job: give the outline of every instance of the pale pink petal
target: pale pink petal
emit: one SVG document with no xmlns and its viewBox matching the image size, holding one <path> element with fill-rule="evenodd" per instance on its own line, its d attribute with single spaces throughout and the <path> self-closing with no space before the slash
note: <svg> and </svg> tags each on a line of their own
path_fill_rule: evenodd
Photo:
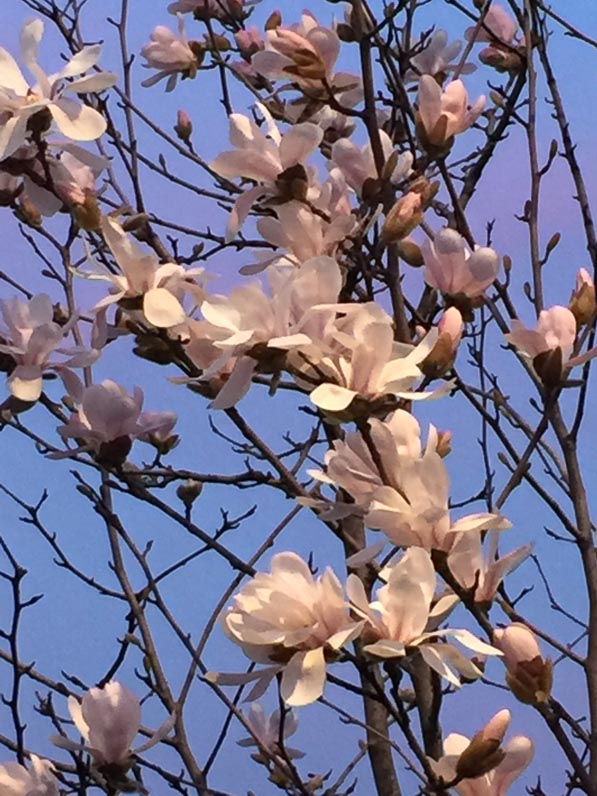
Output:
<svg viewBox="0 0 597 796">
<path fill-rule="evenodd" d="M 143 311 L 146 318 L 150 323 L 158 328 L 169 328 L 184 323 L 187 316 L 182 306 L 178 300 L 171 292 L 164 288 L 153 288 L 144 295 L 143 302 Z"/>
<path fill-rule="evenodd" d="M 82 141 L 97 140 L 105 131 L 108 123 L 97 111 L 90 107 L 67 98 L 63 97 L 48 106 L 56 124 L 63 135 L 73 139 Z"/>
<path fill-rule="evenodd" d="M 325 683 L 326 668 L 323 647 L 319 647 L 313 650 L 295 653 L 285 668 L 283 674 L 280 688 L 281 696 L 287 705 L 297 707 L 309 704 L 315 701 L 322 695 Z"/>
</svg>

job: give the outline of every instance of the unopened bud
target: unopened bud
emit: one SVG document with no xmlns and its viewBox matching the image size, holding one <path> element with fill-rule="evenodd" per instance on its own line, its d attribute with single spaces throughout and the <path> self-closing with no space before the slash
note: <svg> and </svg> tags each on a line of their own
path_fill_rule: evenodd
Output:
<svg viewBox="0 0 597 796">
<path fill-rule="evenodd" d="M 500 764 L 505 757 L 505 753 L 500 746 L 510 721 L 510 714 L 508 710 L 502 710 L 495 715 L 482 730 L 477 733 L 460 756 L 456 765 L 456 775 L 463 779 L 474 779 L 484 775 Z"/>
<path fill-rule="evenodd" d="M 413 241 L 407 238 L 398 242 L 397 247 L 399 256 L 409 265 L 413 267 L 422 267 L 424 264 L 424 260 L 420 246 Z"/>
<path fill-rule="evenodd" d="M 416 191 L 411 191 L 399 199 L 394 205 L 388 213 L 382 229 L 382 238 L 386 244 L 396 242 L 405 238 L 423 221 L 423 202 L 422 195 Z"/>
<path fill-rule="evenodd" d="M 506 681 L 513 694 L 517 699 L 525 704 L 535 704 L 545 702 L 550 696 L 553 679 L 553 671 L 552 662 L 543 658 L 535 634 L 522 623 L 515 622 L 505 628 L 494 631 L 494 645 L 503 652 L 503 659 L 507 668 Z"/>
<path fill-rule="evenodd" d="M 179 139 L 185 143 L 189 143 L 193 130 L 193 126 L 190 118 L 187 112 L 180 108 L 177 113 L 177 122 L 173 128 Z"/>
<path fill-rule="evenodd" d="M 436 379 L 441 377 L 452 367 L 455 357 L 453 347 L 453 341 L 448 333 L 442 333 L 438 338 L 436 343 L 431 351 L 419 365 L 420 369 L 425 376 L 430 379 Z"/>
<path fill-rule="evenodd" d="M 597 309 L 594 282 L 586 269 L 581 268 L 577 274 L 575 291 L 572 294 L 569 305 L 569 309 L 575 317 L 578 328 L 583 325 L 589 323 L 593 318 Z"/>
<path fill-rule="evenodd" d="M 195 500 L 201 495 L 203 488 L 203 483 L 193 479 L 187 479 L 184 483 L 179 485 L 176 491 L 177 497 L 180 499 L 187 509 L 191 508 Z"/>
</svg>

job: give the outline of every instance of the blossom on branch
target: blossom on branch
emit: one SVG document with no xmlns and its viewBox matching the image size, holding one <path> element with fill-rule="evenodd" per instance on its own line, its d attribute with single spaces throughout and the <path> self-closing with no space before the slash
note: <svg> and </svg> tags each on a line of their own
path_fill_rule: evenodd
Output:
<svg viewBox="0 0 597 796">
<path fill-rule="evenodd" d="M 460 234 L 449 228 L 444 228 L 435 235 L 433 241 L 426 240 L 421 248 L 425 264 L 424 277 L 427 284 L 448 295 L 462 294 L 472 300 L 483 295 L 485 291 L 496 279 L 500 268 L 500 261 L 496 252 L 488 247 L 476 247 L 472 253 L 468 248 L 464 239 Z"/>
<path fill-rule="evenodd" d="M 323 131 L 317 125 L 307 122 L 292 126 L 283 136 L 265 106 L 258 104 L 259 109 L 264 116 L 267 127 L 265 134 L 252 119 L 236 112 L 229 117 L 230 129 L 230 142 L 236 149 L 219 154 L 210 165 L 215 173 L 226 178 L 242 177 L 257 182 L 256 186 L 240 194 L 232 209 L 227 229 L 227 239 L 233 238 L 244 222 L 253 204 L 260 199 L 275 197 L 276 201 L 305 200 L 309 195 L 310 180 L 305 161 L 319 145 L 323 137 Z"/>
<path fill-rule="evenodd" d="M 298 727 L 298 719 L 295 710 L 285 711 L 283 715 L 278 709 L 267 717 L 260 703 L 255 702 L 251 704 L 247 719 L 252 735 L 237 742 L 240 747 L 257 747 L 257 751 L 251 756 L 259 762 L 267 762 L 259 746 L 265 748 L 274 758 L 279 758 L 283 762 L 285 758 L 292 759 L 298 759 L 303 757 L 305 753 L 287 746 L 285 742 L 286 738 L 291 737 L 296 731 Z M 280 734 L 283 729 L 283 738 L 284 742 L 283 755 L 280 746 Z"/>
<path fill-rule="evenodd" d="M 503 556 L 498 556 L 498 547 L 499 531 L 491 530 L 487 535 L 487 549 L 484 554 L 482 541 L 480 533 L 464 533 L 455 542 L 450 551 L 447 563 L 450 571 L 462 586 L 467 589 L 474 589 L 474 600 L 478 603 L 489 603 L 493 600 L 498 589 L 505 576 L 516 569 L 532 552 L 532 544 L 524 545 Z"/>
<path fill-rule="evenodd" d="M 448 44 L 448 37 L 446 31 L 440 29 L 435 31 L 429 36 L 418 41 L 412 48 L 418 52 L 409 58 L 410 68 L 404 76 L 404 83 L 416 82 L 423 75 L 429 75 L 437 78 L 442 82 L 447 73 L 456 71 L 459 62 L 455 62 L 462 48 L 462 43 L 459 39 Z M 471 63 L 464 63 L 459 72 L 463 74 L 471 74 L 477 67 Z"/>
<path fill-rule="evenodd" d="M 0 791 L 3 796 L 59 796 L 58 782 L 53 774 L 54 766 L 47 760 L 42 759 L 32 753 L 30 756 L 31 764 L 30 768 L 15 762 L 0 763 Z"/>
<path fill-rule="evenodd" d="M 310 360 L 306 358 L 302 370 L 307 378 L 321 383 L 310 394 L 311 401 L 326 413 L 363 412 L 368 415 L 377 407 L 385 406 L 392 397 L 410 400 L 420 400 L 441 395 L 449 392 L 450 386 L 440 388 L 439 392 L 417 392 L 414 388 L 423 375 L 419 366 L 432 349 L 437 339 L 437 330 L 433 329 L 416 345 L 395 342 L 391 319 L 376 303 L 335 305 L 337 312 L 345 314 L 336 321 L 331 337 L 334 341 L 331 352 Z"/>
<path fill-rule="evenodd" d="M 227 21 L 230 19 L 240 19 L 244 16 L 245 0 L 176 0 L 168 5 L 168 11 L 172 14 L 176 14 L 193 13 L 197 19 L 208 19 L 213 18 Z"/>
<path fill-rule="evenodd" d="M 171 433 L 177 419 L 176 414 L 171 412 L 142 412 L 144 393 L 139 387 L 135 387 L 132 396 L 122 386 L 111 380 L 105 380 L 99 383 L 84 388 L 80 384 L 78 394 L 72 396 L 77 408 L 66 423 L 58 428 L 58 432 L 64 440 L 74 438 L 79 444 L 78 448 L 68 450 L 64 455 L 91 450 L 96 456 L 98 461 L 113 465 L 120 464 L 125 460 L 134 439 L 139 439 L 154 444 L 170 438 L 174 444 Z M 58 453 L 54 458 L 61 457 Z"/>
<path fill-rule="evenodd" d="M 358 75 L 334 71 L 340 48 L 340 41 L 335 31 L 320 25 L 315 17 L 306 10 L 302 15 L 300 23 L 288 27 L 278 26 L 266 31 L 265 48 L 253 55 L 251 62 L 255 72 L 272 80 L 285 77 L 303 95 L 285 108 L 293 121 L 310 118 L 331 102 L 340 106 L 351 107 L 360 101 L 362 94 L 362 81 Z"/>
<path fill-rule="evenodd" d="M 96 303 L 94 309 L 99 310 L 116 303 L 129 312 L 142 311 L 143 319 L 157 328 L 171 328 L 185 323 L 187 317 L 181 301 L 185 293 L 190 293 L 196 301 L 200 301 L 206 296 L 199 278 L 205 273 L 203 268 L 186 269 L 173 262 L 160 263 L 154 252 L 144 252 L 126 233 L 115 219 L 107 216 L 101 219 L 101 228 L 104 239 L 122 273 L 114 273 L 97 261 L 93 261 L 93 270 L 89 272 L 78 271 L 79 275 L 91 280 L 107 281 L 110 285 L 110 294 Z"/>
<path fill-rule="evenodd" d="M 333 145 L 331 151 L 331 161 L 342 173 L 348 185 L 362 198 L 368 187 L 379 178 L 370 141 L 360 148 L 347 138 L 342 138 Z M 389 181 L 396 184 L 404 180 L 410 172 L 413 162 L 413 155 L 408 151 L 397 156 L 393 170 L 388 176 Z M 387 134 L 381 128 L 378 132 L 384 156 L 385 162 L 389 161 L 395 151 L 392 142 Z"/>
<path fill-rule="evenodd" d="M 536 636 L 530 628 L 520 622 L 514 622 L 504 628 L 495 630 L 493 636 L 494 643 L 502 652 L 507 671 L 506 676 L 506 681 L 515 697 L 520 701 L 526 704 L 534 704 L 543 703 L 549 700 L 552 686 L 553 672 L 552 661 L 543 658 Z"/>
<path fill-rule="evenodd" d="M 91 688 L 86 692 L 81 701 L 72 696 L 68 698 L 68 708 L 76 728 L 84 740 L 82 745 L 74 742 L 62 735 L 56 735 L 51 738 L 54 744 L 60 747 L 73 750 L 84 750 L 90 754 L 98 771 L 109 781 L 113 778 L 121 783 L 122 777 L 134 762 L 133 756 L 143 752 L 160 742 L 170 731 L 174 724 L 174 715 L 169 716 L 165 721 L 147 741 L 134 749 L 131 748 L 134 740 L 139 732 L 141 723 L 141 707 L 139 699 L 131 690 L 113 679 L 100 688 Z"/>
<path fill-rule="evenodd" d="M 145 87 L 151 87 L 161 80 L 167 78 L 166 91 L 170 92 L 175 88 L 179 74 L 185 77 L 194 77 L 198 66 L 197 56 L 189 44 L 186 34 L 183 17 L 179 15 L 178 26 L 178 37 L 166 26 L 157 26 L 151 34 L 150 41 L 141 48 L 141 56 L 146 59 L 147 63 L 143 64 L 144 68 L 160 70 L 155 74 L 141 83 Z"/>
<path fill-rule="evenodd" d="M 436 630 L 436 616 L 441 620 L 445 616 L 443 600 L 435 601 L 436 573 L 429 553 L 420 548 L 410 548 L 398 562 L 385 568 L 382 574 L 387 583 L 377 590 L 375 601 L 369 603 L 361 580 L 354 574 L 349 575 L 347 583 L 347 593 L 356 614 L 368 622 L 363 631 L 364 651 L 370 655 L 385 659 L 400 658 L 418 651 L 429 666 L 454 686 L 460 686 L 459 674 L 471 680 L 481 676 L 481 670 L 452 644 L 443 642 L 445 638 L 453 639 L 479 655 L 501 655 L 500 651 L 480 640 L 467 630 L 461 629 Z"/>
<path fill-rule="evenodd" d="M 518 319 L 513 319 L 511 332 L 505 335 L 506 340 L 523 354 L 532 360 L 534 369 L 546 386 L 553 387 L 559 384 L 568 368 L 585 363 L 597 355 L 597 347 L 572 358 L 577 334 L 577 324 L 575 316 L 567 307 L 557 305 L 540 312 L 536 328 L 530 330 Z"/>
<path fill-rule="evenodd" d="M 469 106 L 468 94 L 461 80 L 452 80 L 443 90 L 431 75 L 424 75 L 420 78 L 417 98 L 418 112 L 417 117 L 419 134 L 426 149 L 433 151 L 437 150 L 446 151 L 451 147 L 453 137 L 471 127 L 482 112 L 485 104 L 485 97 L 481 96 L 476 100 L 473 106 Z"/>
<path fill-rule="evenodd" d="M 47 76 L 38 64 L 38 49 L 45 28 L 41 19 L 32 19 L 25 24 L 21 33 L 21 59 L 36 81 L 31 88 L 14 59 L 4 48 L 0 48 L 0 160 L 10 156 L 32 135 L 47 133 L 53 121 L 64 136 L 77 141 L 86 141 L 98 139 L 106 131 L 106 121 L 98 111 L 65 95 L 70 93 L 85 94 L 100 92 L 114 85 L 116 79 L 114 74 L 101 72 L 71 80 L 93 68 L 98 62 L 101 49 L 100 45 L 87 46 L 74 55 L 60 71 Z"/>
<path fill-rule="evenodd" d="M 282 698 L 289 706 L 306 705 L 316 700 L 323 692 L 326 674 L 326 662 L 337 657 L 341 648 L 358 636 L 364 623 L 351 620 L 341 584 L 329 567 L 319 578 L 314 578 L 306 562 L 295 553 L 286 552 L 273 555 L 270 573 L 257 573 L 235 597 L 232 605 L 223 616 L 222 621 L 226 635 L 239 646 L 250 659 L 260 663 L 276 664 L 264 673 L 271 678 L 276 671 L 282 671 L 280 690 Z"/>
<path fill-rule="evenodd" d="M 531 740 L 525 736 L 515 736 L 502 748 L 501 744 L 510 721 L 510 711 L 501 710 L 470 740 L 465 736 L 454 733 L 448 735 L 444 741 L 444 756 L 438 761 L 430 761 L 435 773 L 447 783 L 456 782 L 454 788 L 460 796 L 506 796 L 510 786 L 526 768 L 530 763 L 534 755 L 534 748 Z"/>
<path fill-rule="evenodd" d="M 27 402 L 37 401 L 41 394 L 43 374 L 49 370 L 66 377 L 70 368 L 88 367 L 100 356 L 97 351 L 76 346 L 64 346 L 65 339 L 69 336 L 78 320 L 77 316 L 73 316 L 63 324 L 57 324 L 51 299 L 46 294 L 39 294 L 26 301 L 18 298 L 0 301 L 0 313 L 4 322 L 0 327 L 0 353 L 4 354 L 2 368 L 9 373 L 8 386 L 12 395 L 19 400 Z M 50 356 L 55 353 L 63 355 L 67 358 L 60 362 L 51 361 Z"/>
<path fill-rule="evenodd" d="M 425 448 L 421 443 L 421 430 L 416 418 L 403 410 L 398 410 L 383 421 L 373 418 L 368 420 L 368 438 L 360 432 L 348 433 L 343 441 L 335 441 L 325 458 L 326 472 L 309 471 L 311 475 L 323 482 L 341 487 L 354 499 L 354 504 L 342 504 L 343 508 L 360 514 L 368 527 L 383 531 L 393 544 L 403 547 L 420 546 L 426 550 L 451 551 L 461 535 L 474 534 L 487 529 L 504 529 L 511 526 L 501 515 L 490 513 L 473 514 L 452 522 L 449 509 L 449 480 L 446 466 L 438 450 L 438 436 L 435 428 L 431 426 Z"/>
</svg>

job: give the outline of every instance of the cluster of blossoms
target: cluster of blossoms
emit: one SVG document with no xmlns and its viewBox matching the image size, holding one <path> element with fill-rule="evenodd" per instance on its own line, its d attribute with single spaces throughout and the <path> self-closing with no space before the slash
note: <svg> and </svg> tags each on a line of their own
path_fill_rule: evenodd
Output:
<svg viewBox="0 0 597 796">
<path fill-rule="evenodd" d="M 71 142 L 99 139 L 107 125 L 97 109 L 64 96 L 67 92 L 90 95 L 110 87 L 114 78 L 102 72 L 72 80 L 97 65 L 99 46 L 84 47 L 59 73 L 46 77 L 36 62 L 43 25 L 37 20 L 27 24 L 22 37 L 22 60 L 38 82 L 30 88 L 10 55 L 1 50 L 4 69 L 0 82 L 0 199 L 24 202 L 46 216 L 68 207 L 81 228 L 95 232 L 81 276 L 106 287 L 94 306 L 89 347 L 80 345 L 79 316 L 68 317 L 44 295 L 1 301 L 0 364 L 7 373 L 13 412 L 40 399 L 47 377 L 60 376 L 68 394 L 64 402 L 73 412 L 57 433 L 75 444 L 54 457 L 88 453 L 102 466 L 121 467 L 135 439 L 151 443 L 161 455 L 176 445 L 173 412 L 143 412 L 143 392 L 137 387 L 132 394 L 111 379 L 85 384 L 74 371 L 89 368 L 116 335 L 135 334 L 139 355 L 170 364 L 178 351 L 191 366 L 180 379 L 212 398 L 211 408 L 227 410 L 243 398 L 257 375 L 271 377 L 272 391 L 283 376 L 309 397 L 319 418 L 331 425 L 355 423 L 355 430 L 339 431 L 320 469 L 308 471 L 316 486 L 304 503 L 332 523 L 355 517 L 384 539 L 349 559 L 350 574 L 344 584 L 329 568 L 318 577 L 296 552 L 279 553 L 235 595 L 221 619 L 224 632 L 258 667 L 248 675 L 210 674 L 219 684 L 253 682 L 253 700 L 278 676 L 281 699 L 289 706 L 309 705 L 323 695 L 328 665 L 349 660 L 352 642 L 368 664 L 391 660 L 406 670 L 415 657 L 455 687 L 480 677 L 486 656 L 503 658 L 509 689 L 519 700 L 535 705 L 549 700 L 552 670 L 530 629 L 519 622 L 493 632 L 485 642 L 466 629 L 444 625 L 464 594 L 481 611 L 488 611 L 505 576 L 532 552 L 529 544 L 500 556 L 498 540 L 511 523 L 494 511 L 453 518 L 446 456 L 449 438 L 431 426 L 425 444 L 410 403 L 446 395 L 453 388 L 449 377 L 463 334 L 500 274 L 501 258 L 491 246 L 480 246 L 448 226 L 433 232 L 424 217 L 438 187 L 428 182 L 407 141 L 391 139 L 382 113 L 369 131 L 377 142 L 355 143 L 350 113 L 364 99 L 361 78 L 337 70 L 340 36 L 306 11 L 296 25 L 274 20 L 262 36 L 257 29 L 235 30 L 236 47 L 243 59 L 235 73 L 256 87 L 265 81 L 288 99 L 256 103 L 254 117 L 233 113 L 229 120 L 231 149 L 218 155 L 209 166 L 219 183 L 235 191 L 224 242 L 242 241 L 241 230 L 257 215 L 256 230 L 272 250 L 240 269 L 255 278 L 224 295 L 211 291 L 203 268 L 184 266 L 136 242 L 134 220 L 121 213 L 101 214 L 94 184 L 107 163 L 77 146 L 45 139 L 54 125 Z M 484 119 L 485 97 L 470 104 L 464 81 L 447 77 L 471 72 L 473 66 L 455 61 L 462 47 L 438 30 L 418 42 L 403 81 L 413 86 L 416 138 L 427 160 L 442 164 L 458 136 Z M 375 301 L 342 301 L 352 251 L 373 226 L 379 225 L 379 246 L 395 246 L 405 262 L 422 266 L 421 286 L 437 304 L 429 320 L 399 337 L 394 317 Z M 121 783 L 138 752 L 157 742 L 172 726 L 171 719 L 141 748 L 130 750 L 140 724 L 139 700 L 113 681 L 68 704 L 83 745 L 58 737 L 58 746 L 87 751 L 101 777 Z M 580 330 L 596 316 L 595 287 L 587 272 L 580 271 L 569 305 L 544 309 L 533 330 L 514 320 L 506 341 L 528 358 L 546 388 L 561 388 L 569 368 L 586 362 L 597 350 L 582 352 Z M 501 748 L 510 717 L 502 710 L 470 741 L 461 735 L 446 737 L 443 758 L 430 764 L 438 777 L 461 794 L 503 794 L 533 756 L 532 743 L 520 735 Z M 187 39 L 183 14 L 227 24 L 245 19 L 243 0 L 179 0 L 168 7 L 178 18 L 178 35 L 159 25 L 141 52 L 147 68 L 157 70 L 143 85 L 166 81 L 166 91 L 198 73 L 206 45 Z M 493 5 L 478 26 L 466 32 L 470 42 L 487 42 L 481 60 L 503 71 L 516 72 L 524 60 L 524 44 L 512 19 Z M 59 790 L 49 762 L 32 756 L 30 769 L 13 763 L 0 767 L 0 782 L 14 791 L 55 796 Z M 240 743 L 268 751 L 268 764 L 278 768 L 301 753 L 281 747 L 279 712 L 268 718 L 254 705 L 248 719 L 253 735 Z M 377 577 L 370 590 L 355 571 L 370 564 Z M 371 563 L 387 544 L 393 551 L 383 566 Z M 281 733 L 290 736 L 297 725 L 291 713 Z M 180 114 L 180 135 L 189 136 L 189 121 Z M 408 236 L 421 229 L 427 235 L 421 246 Z M 36 157 L 44 140 L 47 170 Z M 316 159 L 326 159 L 323 178 Z"/>
<path fill-rule="evenodd" d="M 95 181 L 108 162 L 71 142 L 93 141 L 101 137 L 108 127 L 104 116 L 95 108 L 76 99 L 80 95 L 92 96 L 113 86 L 117 77 L 113 74 L 99 71 L 86 74 L 97 65 L 101 50 L 99 45 L 86 46 L 78 52 L 56 73 L 47 75 L 38 64 L 38 52 L 44 29 L 43 21 L 34 18 L 25 24 L 20 37 L 22 62 L 35 81 L 32 85 L 26 80 L 16 61 L 4 48 L 0 48 L 2 67 L 0 78 L 0 192 L 2 204 L 16 204 L 30 223 L 39 224 L 40 213 L 49 217 L 64 207 L 71 210 L 83 228 L 95 228 L 99 212 L 95 202 Z M 47 139 L 47 135 L 55 129 L 68 141 Z M 47 151 L 45 169 L 37 158 L 41 146 Z"/>
</svg>

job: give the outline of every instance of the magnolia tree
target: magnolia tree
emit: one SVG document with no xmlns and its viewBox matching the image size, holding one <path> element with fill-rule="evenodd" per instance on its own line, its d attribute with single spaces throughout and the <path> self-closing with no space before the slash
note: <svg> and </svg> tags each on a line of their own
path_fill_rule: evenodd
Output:
<svg viewBox="0 0 597 796">
<path fill-rule="evenodd" d="M 597 566 L 589 490 L 592 477 L 589 376 L 595 335 L 597 243 L 587 187 L 552 53 L 567 40 L 579 61 L 597 42 L 540 0 L 424 0 L 321 2 L 312 11 L 232 0 L 183 0 L 142 4 L 149 18 L 122 2 L 90 4 L 83 0 L 21 0 L 20 52 L 0 48 L 0 198 L 6 243 L 1 281 L 0 367 L 6 376 L 2 401 L 1 742 L 0 789 L 3 796 L 54 796 L 73 793 L 314 794 L 597 794 Z M 557 220 L 568 212 L 578 263 L 559 259 Z"/>
</svg>

